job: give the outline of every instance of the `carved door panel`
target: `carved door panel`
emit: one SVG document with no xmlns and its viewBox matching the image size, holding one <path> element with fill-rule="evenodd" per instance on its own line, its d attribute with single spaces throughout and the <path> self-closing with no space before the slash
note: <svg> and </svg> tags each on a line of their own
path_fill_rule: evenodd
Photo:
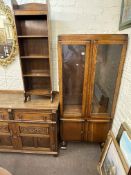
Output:
<svg viewBox="0 0 131 175">
<path fill-rule="evenodd" d="M 20 149 L 26 150 L 43 151 L 54 151 L 56 150 L 55 137 L 56 129 L 55 124 L 46 124 L 40 123 L 42 124 L 30 123 L 16 123 L 17 131 L 18 129 L 19 133 L 17 133 L 17 137 L 20 139 L 18 139 L 20 142 L 19 147 L 20 145 Z"/>
<path fill-rule="evenodd" d="M 10 129 L 11 128 L 9 123 L 8 125 L 8 123 L 9 122 L 0 122 L 0 149 L 4 148 L 2 149 L 6 148 L 7 150 L 8 148 L 10 149 L 14 148 L 13 147 L 12 135 L 10 131 L 12 130 Z"/>
<path fill-rule="evenodd" d="M 9 119 L 9 115 L 7 110 L 1 109 L 0 110 L 0 120 L 8 120 Z"/>
</svg>

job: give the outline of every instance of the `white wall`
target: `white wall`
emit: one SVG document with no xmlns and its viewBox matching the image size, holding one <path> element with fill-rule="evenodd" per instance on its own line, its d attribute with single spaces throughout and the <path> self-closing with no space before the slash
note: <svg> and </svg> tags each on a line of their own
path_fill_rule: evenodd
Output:
<svg viewBox="0 0 131 175">
<path fill-rule="evenodd" d="M 116 134 L 118 130 L 120 123 L 125 120 L 128 122 L 131 121 L 131 57 L 130 59 L 131 51 L 131 44 L 130 40 L 131 36 L 131 28 L 125 30 L 121 32 L 118 31 L 120 11 L 121 1 L 122 0 L 84 0 L 80 1 L 76 0 L 50 0 L 51 10 L 52 37 L 52 49 L 53 55 L 52 59 L 53 75 L 53 85 L 55 90 L 58 89 L 58 72 L 57 49 L 57 37 L 59 34 L 84 33 L 90 34 L 91 33 L 96 34 L 94 33 L 129 33 L 129 43 L 126 61 L 123 75 L 122 79 L 122 83 L 120 92 L 114 121 L 113 130 Z M 23 89 L 19 62 L 18 55 L 15 62 L 7 67 L 7 69 L 0 67 L 0 89 L 16 89 L 20 90 Z M 28 0 L 30 2 L 43 2 L 43 0 Z M 18 0 L 18 3 L 25 3 L 28 1 L 26 0 Z"/>
<path fill-rule="evenodd" d="M 20 63 L 18 53 L 16 56 L 16 60 L 10 65 L 9 65 L 6 67 L 0 66 L 0 90 L 23 90 L 23 85 L 21 71 L 20 67 Z M 12 7 L 11 5 L 11 1 L 9 0 L 4 0 L 4 2 L 10 6 L 11 7 Z"/>
</svg>

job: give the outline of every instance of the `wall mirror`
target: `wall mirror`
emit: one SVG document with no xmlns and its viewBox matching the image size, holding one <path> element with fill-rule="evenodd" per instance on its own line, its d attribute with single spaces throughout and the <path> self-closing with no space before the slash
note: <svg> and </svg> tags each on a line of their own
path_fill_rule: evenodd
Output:
<svg viewBox="0 0 131 175">
<path fill-rule="evenodd" d="M 11 10 L 9 6 L 5 5 L 3 0 L 0 0 L 0 65 L 6 66 L 12 62 L 15 58 L 15 56 L 18 50 L 18 45 L 17 43 L 16 30 L 13 15 Z"/>
</svg>

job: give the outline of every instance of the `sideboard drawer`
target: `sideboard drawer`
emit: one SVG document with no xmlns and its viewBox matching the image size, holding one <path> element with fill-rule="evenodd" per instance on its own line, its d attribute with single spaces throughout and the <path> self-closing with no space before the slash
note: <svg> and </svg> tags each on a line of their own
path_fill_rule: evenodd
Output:
<svg viewBox="0 0 131 175">
<path fill-rule="evenodd" d="M 7 110 L 1 109 L 0 110 L 0 120 L 9 120 L 9 115 Z"/>
<path fill-rule="evenodd" d="M 47 113 L 43 112 L 41 112 L 33 111 L 35 112 L 31 111 L 15 111 L 14 114 L 15 119 L 14 117 L 15 120 L 30 121 L 46 121 L 44 122 L 52 121 L 52 114 Z"/>
</svg>

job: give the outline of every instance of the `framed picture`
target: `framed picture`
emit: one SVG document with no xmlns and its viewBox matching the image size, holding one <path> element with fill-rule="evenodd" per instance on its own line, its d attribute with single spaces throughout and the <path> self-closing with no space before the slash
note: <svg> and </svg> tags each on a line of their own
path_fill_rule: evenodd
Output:
<svg viewBox="0 0 131 175">
<path fill-rule="evenodd" d="M 131 166 L 131 130 L 127 124 L 126 123 L 122 123 L 121 127 L 120 128 L 117 136 L 117 140 L 121 150 L 126 161 L 128 168 L 130 168 Z"/>
<path fill-rule="evenodd" d="M 100 175 L 131 175 L 131 174 L 128 173 L 130 173 L 129 168 L 126 167 L 126 162 L 121 151 L 117 141 L 114 136 L 111 130 L 108 135 L 108 138 L 105 144 L 100 160 L 98 166 L 98 171 Z"/>
<path fill-rule="evenodd" d="M 121 30 L 131 27 L 131 0 L 122 0 L 121 11 L 120 19 L 119 28 Z"/>
</svg>

